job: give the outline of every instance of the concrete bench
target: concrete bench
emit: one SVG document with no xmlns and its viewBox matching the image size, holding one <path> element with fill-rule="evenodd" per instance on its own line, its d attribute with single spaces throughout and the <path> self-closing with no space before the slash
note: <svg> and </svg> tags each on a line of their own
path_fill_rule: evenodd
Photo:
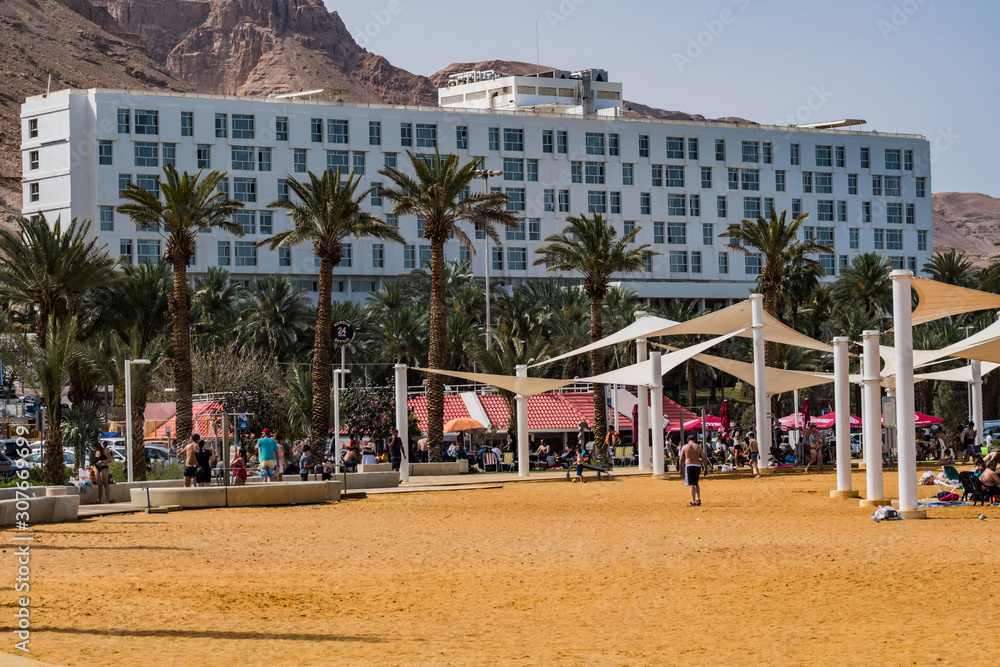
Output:
<svg viewBox="0 0 1000 667">
<path fill-rule="evenodd" d="M 465 474 L 469 472 L 469 461 L 465 459 L 451 462 L 438 462 L 416 463 L 410 464 L 410 472 L 411 476 L 435 476 Z"/>
<path fill-rule="evenodd" d="M 359 464 L 357 467 L 357 472 L 361 473 L 370 472 L 391 472 L 392 470 L 391 463 L 377 463 L 375 464 Z"/>
<path fill-rule="evenodd" d="M 131 505 L 138 508 L 169 506 L 177 506 L 188 509 L 223 507 L 269 506 L 320 503 L 340 499 L 341 485 L 340 481 L 317 482 L 303 482 L 299 481 L 224 487 L 225 486 L 152 488 L 141 488 L 131 490 Z"/>
<path fill-rule="evenodd" d="M 80 501 L 79 496 L 72 494 L 54 496 L 37 496 L 27 499 L 28 505 L 28 525 L 51 522 L 77 521 Z M 15 499 L 0 500 L 0 526 L 14 525 L 16 521 L 16 516 L 18 512 L 17 503 L 22 501 Z"/>
<path fill-rule="evenodd" d="M 607 479 L 611 480 L 611 474 L 608 469 L 603 467 L 584 464 L 582 469 L 585 471 L 597 472 L 597 479 L 600 480 L 603 473 Z M 575 473 L 576 465 L 571 465 L 567 468 L 566 477 L 567 481 L 570 481 Z"/>
</svg>

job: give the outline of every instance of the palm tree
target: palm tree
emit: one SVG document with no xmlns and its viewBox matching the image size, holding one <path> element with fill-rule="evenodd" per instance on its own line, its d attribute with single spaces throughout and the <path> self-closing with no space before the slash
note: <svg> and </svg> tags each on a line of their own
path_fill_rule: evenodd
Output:
<svg viewBox="0 0 1000 667">
<path fill-rule="evenodd" d="M 244 295 L 245 289 L 241 283 L 231 281 L 231 275 L 228 270 L 218 267 L 209 267 L 203 276 L 196 279 L 191 300 L 191 309 L 190 316 L 196 337 L 217 345 L 224 344 L 231 341 L 232 330 L 228 325 L 238 319 L 234 311 L 234 306 Z"/>
<path fill-rule="evenodd" d="M 945 252 L 936 252 L 930 262 L 925 264 L 923 268 L 934 280 L 953 285 L 964 287 L 971 287 L 973 282 L 973 265 L 971 260 L 962 252 L 951 249 Z"/>
<path fill-rule="evenodd" d="M 192 427 L 192 378 L 187 267 L 196 247 L 198 233 L 206 229 L 218 228 L 238 236 L 243 236 L 243 227 L 232 221 L 232 216 L 243 207 L 243 203 L 229 198 L 217 188 L 226 174 L 215 170 L 205 174 L 201 170 L 192 176 L 186 172 L 179 174 L 173 165 L 165 165 L 163 178 L 157 177 L 159 193 L 148 191 L 134 184 L 129 184 L 121 196 L 130 202 L 122 205 L 117 209 L 143 227 L 154 229 L 166 237 L 164 260 L 173 267 L 173 287 L 169 302 L 172 318 L 173 350 L 173 367 L 176 407 L 176 438 L 183 442 L 189 437 Z"/>
<path fill-rule="evenodd" d="M 881 317 L 892 309 L 892 284 L 890 276 L 891 269 L 888 260 L 873 253 L 864 253 L 853 258 L 850 265 L 841 269 L 840 275 L 831 288 L 831 295 L 843 308 L 856 309 L 860 307 L 870 318 Z"/>
<path fill-rule="evenodd" d="M 549 271 L 571 271 L 583 274 L 582 286 L 590 301 L 591 343 L 603 339 L 603 302 L 610 288 L 612 274 L 642 272 L 646 259 L 659 254 L 649 249 L 649 244 L 631 247 L 642 227 L 637 227 L 620 238 L 612 225 L 606 224 L 601 214 L 595 213 L 591 219 L 584 216 L 567 216 L 567 225 L 561 233 L 545 238 L 546 245 L 536 250 L 541 257 L 535 260 L 534 265 L 545 264 Z M 594 431 L 595 453 L 599 461 L 607 462 L 605 388 L 603 384 L 594 384 Z M 596 375 L 604 372 L 604 349 L 591 351 L 591 371 Z"/>
<path fill-rule="evenodd" d="M 726 247 L 731 250 L 760 258 L 761 271 L 758 280 L 759 290 L 764 296 L 764 309 L 769 314 L 777 318 L 778 310 L 778 291 L 782 281 L 785 267 L 790 258 L 796 257 L 807 263 L 817 261 L 806 258 L 809 254 L 834 252 L 831 247 L 812 240 L 798 241 L 799 229 L 808 216 L 808 212 L 786 222 L 786 212 L 782 211 L 780 215 L 772 208 L 768 217 L 759 215 L 754 219 L 744 219 L 738 224 L 732 224 L 720 236 L 732 240 Z M 775 343 L 769 341 L 765 346 L 765 362 L 767 366 L 773 365 L 775 353 Z"/>
<path fill-rule="evenodd" d="M 444 244 L 452 236 L 474 251 L 472 242 L 459 224 L 464 221 L 475 222 L 496 244 L 501 242 L 494 226 L 516 227 L 519 219 L 516 213 L 506 210 L 506 195 L 499 193 L 469 193 L 470 185 L 484 158 L 476 158 L 462 165 L 454 154 L 444 157 L 436 150 L 434 156 L 419 155 L 406 151 L 415 176 L 392 167 L 379 172 L 392 182 L 393 187 L 383 189 L 382 195 L 394 203 L 393 215 L 416 215 L 424 221 L 424 238 L 431 242 L 431 271 L 428 366 L 432 369 L 444 369 L 447 343 L 446 296 Z M 432 372 L 428 378 L 427 396 L 428 414 L 428 440 L 431 461 L 439 460 L 443 445 L 444 376 Z"/>
<path fill-rule="evenodd" d="M 237 330 L 237 338 L 245 344 L 265 351 L 275 359 L 282 360 L 295 351 L 301 338 L 308 335 L 314 315 L 309 300 L 304 291 L 292 289 L 292 283 L 286 276 L 272 275 L 252 284 L 245 292 L 245 296 L 239 303 L 240 318 Z"/>
<path fill-rule="evenodd" d="M 330 420 L 331 354 L 331 308 L 333 268 L 341 263 L 345 238 L 367 236 L 404 243 L 395 227 L 387 224 L 373 214 L 362 210 L 362 204 L 373 189 L 357 194 L 360 183 L 353 174 L 342 180 L 340 170 L 326 170 L 319 176 L 309 171 L 307 181 L 299 181 L 289 175 L 286 183 L 296 199 L 274 201 L 268 206 L 286 211 L 294 224 L 293 228 L 275 235 L 258 245 L 268 245 L 271 250 L 306 243 L 312 244 L 314 254 L 320 261 L 312 369 L 313 404 L 309 441 L 313 463 L 322 462 Z"/>
</svg>

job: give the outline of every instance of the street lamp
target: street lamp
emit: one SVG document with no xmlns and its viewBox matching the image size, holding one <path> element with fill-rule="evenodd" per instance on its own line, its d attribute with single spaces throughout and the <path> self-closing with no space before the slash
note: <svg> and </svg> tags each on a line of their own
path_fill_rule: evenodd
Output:
<svg viewBox="0 0 1000 667">
<path fill-rule="evenodd" d="M 490 310 L 490 292 L 489 269 L 491 260 L 489 252 L 489 237 L 484 228 L 485 260 L 485 270 L 484 274 L 485 278 L 486 298 L 486 346 L 488 350 L 491 346 L 492 342 L 492 336 Z M 481 169 L 475 171 L 475 177 L 483 179 L 485 194 L 490 194 L 488 183 L 489 176 L 502 176 L 504 171 Z"/>
<path fill-rule="evenodd" d="M 126 452 L 127 462 L 128 482 L 134 482 L 132 442 L 132 406 L 131 383 L 131 365 L 144 365 L 152 363 L 147 359 L 125 360 L 125 382 L 126 404 Z"/>
<path fill-rule="evenodd" d="M 346 378 L 346 374 L 350 373 L 350 369 L 334 369 L 333 373 L 334 377 L 334 435 L 332 444 L 330 446 L 330 453 L 335 457 L 333 462 L 340 463 L 336 458 L 339 450 L 340 422 L 340 410 L 339 401 L 341 376 Z"/>
</svg>

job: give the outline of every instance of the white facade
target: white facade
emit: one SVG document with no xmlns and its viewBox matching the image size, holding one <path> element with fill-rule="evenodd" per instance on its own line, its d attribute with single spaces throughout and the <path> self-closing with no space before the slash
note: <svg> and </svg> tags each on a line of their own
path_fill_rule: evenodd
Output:
<svg viewBox="0 0 1000 667">
<path fill-rule="evenodd" d="M 227 171 L 230 194 L 246 201 L 245 238 L 216 231 L 199 236 L 193 275 L 220 264 L 244 281 L 262 274 L 285 273 L 313 292 L 318 270 L 309 246 L 294 247 L 289 256 L 251 246 L 292 224 L 283 213 L 267 211 L 287 174 L 300 179 L 333 165 L 364 171 L 364 185 L 384 182 L 378 171 L 391 159 L 403 169 L 407 151 L 457 153 L 463 160 L 485 155 L 487 169 L 505 171 L 487 185 L 505 190 L 525 220 L 523 231 L 502 233 L 503 248 L 491 248 L 490 277 L 512 283 L 554 275 L 532 264 L 546 237 L 563 229 L 566 217 L 600 209 L 620 232 L 634 225 L 642 228 L 638 238 L 659 252 L 643 274 L 623 275 L 621 283 L 650 298 L 743 299 L 755 283 L 755 263 L 725 248 L 725 226 L 769 208 L 810 214 L 803 233 L 833 244 L 836 253 L 822 258 L 832 281 L 842 265 L 861 252 L 875 251 L 918 273 L 932 254 L 929 144 L 922 136 L 701 122 L 640 120 L 523 110 L 515 111 L 346 104 L 301 100 L 105 90 L 67 90 L 28 99 L 22 107 L 24 215 L 92 219 L 92 232 L 113 251 L 139 261 L 162 254 L 165 241 L 156 231 L 140 231 L 118 211 L 120 182 L 128 179 L 148 186 L 169 160 L 181 171 L 194 172 L 201 166 Z M 353 238 L 343 264 L 335 270 L 334 299 L 361 299 L 381 282 L 417 268 L 430 252 L 415 217 L 396 220 L 407 245 Z M 368 209 L 386 218 L 392 211 L 388 202 L 372 197 Z M 484 274 L 483 240 L 471 258 L 477 275 Z M 455 241 L 446 244 L 448 260 L 470 257 Z"/>
</svg>

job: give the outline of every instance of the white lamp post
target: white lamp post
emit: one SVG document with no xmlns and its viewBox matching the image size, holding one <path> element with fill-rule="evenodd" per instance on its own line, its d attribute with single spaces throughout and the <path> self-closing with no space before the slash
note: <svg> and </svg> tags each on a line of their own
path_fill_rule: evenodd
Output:
<svg viewBox="0 0 1000 667">
<path fill-rule="evenodd" d="M 150 364 L 150 360 L 146 359 L 125 360 L 125 382 L 126 404 L 126 440 L 127 476 L 128 482 L 133 482 L 134 478 L 132 442 L 132 430 L 133 426 L 132 413 L 131 372 L 131 365 L 143 365 Z"/>
<path fill-rule="evenodd" d="M 334 435 L 333 442 L 331 446 L 331 454 L 334 458 L 334 463 L 341 463 L 337 459 L 339 448 L 340 426 L 340 414 L 339 399 L 341 376 L 344 376 L 351 371 L 347 369 L 334 369 L 333 373 L 334 379 L 333 385 L 334 391 Z M 401 438 L 404 431 L 401 431 Z"/>
<path fill-rule="evenodd" d="M 486 345 L 487 349 L 491 348 L 492 340 L 492 336 L 490 310 L 490 287 L 489 270 L 491 259 L 489 251 L 489 238 L 484 227 L 485 264 L 484 268 L 485 286 L 486 332 Z M 502 176 L 504 171 L 481 169 L 474 172 L 476 177 L 484 180 L 484 186 L 485 194 L 490 194 L 488 183 L 489 176 Z"/>
</svg>

